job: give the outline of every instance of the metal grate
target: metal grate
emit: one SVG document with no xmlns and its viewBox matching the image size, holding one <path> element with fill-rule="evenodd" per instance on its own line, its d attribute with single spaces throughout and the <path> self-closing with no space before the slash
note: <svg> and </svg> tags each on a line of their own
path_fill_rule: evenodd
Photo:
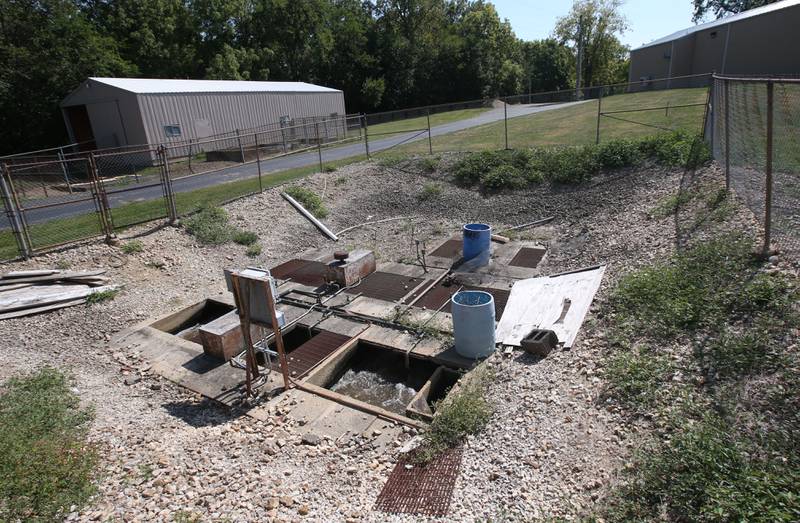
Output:
<svg viewBox="0 0 800 523">
<path fill-rule="evenodd" d="M 361 294 L 367 297 L 393 302 L 399 300 L 408 294 L 422 283 L 425 279 L 377 271 L 363 279 L 361 283 L 344 292 L 351 294 Z"/>
<path fill-rule="evenodd" d="M 453 282 L 448 285 L 440 282 L 424 295 L 414 306 L 436 310 L 452 296 L 461 286 L 457 283 Z M 494 297 L 496 318 L 499 319 L 502 315 L 510 294 L 509 290 L 464 285 L 462 290 L 486 291 Z M 451 313 L 451 304 L 447 303 L 441 311 Z"/>
<path fill-rule="evenodd" d="M 289 373 L 296 378 L 302 377 L 346 342 L 350 339 L 350 337 L 328 331 L 321 331 L 309 340 L 287 354 L 287 360 Z M 280 371 L 280 365 L 276 358 L 271 361 L 271 367 L 273 370 Z"/>
<path fill-rule="evenodd" d="M 542 248 L 534 248 L 522 247 L 510 262 L 509 265 L 513 266 L 529 268 L 536 268 L 546 253 L 546 249 Z"/>
<path fill-rule="evenodd" d="M 446 241 L 433 251 L 430 256 L 442 257 L 452 259 L 459 259 L 462 255 L 462 247 L 463 243 L 461 240 L 451 239 Z"/>
<path fill-rule="evenodd" d="M 413 456 L 406 454 L 399 459 L 387 482 L 376 500 L 375 509 L 389 513 L 399 513 L 435 516 L 445 516 L 448 512 L 456 480 L 458 476 L 464 449 L 459 445 L 442 453 L 424 466 L 414 465 Z"/>
<path fill-rule="evenodd" d="M 271 269 L 270 272 L 273 277 L 285 280 L 290 279 L 295 282 L 305 285 L 317 287 L 324 284 L 327 265 L 321 262 L 298 259 L 293 259 Z"/>
</svg>

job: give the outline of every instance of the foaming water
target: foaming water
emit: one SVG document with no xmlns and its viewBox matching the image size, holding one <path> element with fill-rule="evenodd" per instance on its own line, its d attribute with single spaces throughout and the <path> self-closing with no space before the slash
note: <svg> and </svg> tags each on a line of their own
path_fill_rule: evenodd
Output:
<svg viewBox="0 0 800 523">
<path fill-rule="evenodd" d="M 417 390 L 404 384 L 389 380 L 380 373 L 370 370 L 355 370 L 351 368 L 346 371 L 331 390 L 385 409 L 392 412 L 404 415 L 406 406 L 413 398 Z"/>
</svg>

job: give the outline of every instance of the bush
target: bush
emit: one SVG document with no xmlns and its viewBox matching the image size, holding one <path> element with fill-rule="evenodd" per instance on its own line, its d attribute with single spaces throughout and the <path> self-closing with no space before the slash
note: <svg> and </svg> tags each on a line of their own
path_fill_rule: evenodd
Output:
<svg viewBox="0 0 800 523">
<path fill-rule="evenodd" d="M 636 165 L 642 160 L 642 154 L 637 142 L 630 140 L 614 140 L 598 145 L 597 158 L 601 166 L 609 169 L 613 169 Z"/>
<path fill-rule="evenodd" d="M 439 165 L 440 160 L 438 156 L 426 156 L 418 160 L 418 168 L 427 173 L 432 173 L 436 171 Z"/>
<path fill-rule="evenodd" d="M 443 190 L 441 185 L 437 183 L 430 182 L 423 185 L 422 189 L 419 195 L 419 200 L 427 200 L 437 198 L 442 194 Z"/>
<path fill-rule="evenodd" d="M 91 305 L 112 300 L 118 295 L 119 291 L 118 289 L 110 289 L 105 291 L 95 292 L 86 297 L 86 304 Z"/>
<path fill-rule="evenodd" d="M 185 227 L 188 233 L 196 237 L 201 244 L 212 245 L 221 245 L 227 243 L 231 238 L 234 232 L 233 228 L 227 223 L 229 218 L 227 213 L 224 209 L 217 207 L 204 207 L 197 213 L 189 218 L 185 222 Z"/>
<path fill-rule="evenodd" d="M 255 257 L 261 254 L 262 252 L 262 248 L 261 244 L 257 243 L 252 243 L 254 244 L 249 245 L 245 252 L 247 256 L 251 257 Z"/>
<path fill-rule="evenodd" d="M 524 187 L 528 184 L 528 180 L 524 176 L 517 168 L 509 164 L 504 164 L 493 168 L 480 176 L 480 182 L 483 188 L 490 190 L 511 189 L 519 189 Z"/>
<path fill-rule="evenodd" d="M 139 253 L 143 251 L 144 247 L 143 243 L 139 240 L 133 240 L 126 243 L 121 246 L 121 251 L 125 254 L 130 254 Z"/>
<path fill-rule="evenodd" d="M 258 235 L 251 231 L 247 231 L 241 230 L 233 233 L 233 241 L 238 244 L 248 246 L 254 244 L 258 239 Z"/>
<path fill-rule="evenodd" d="M 97 464 L 97 454 L 85 439 L 94 414 L 90 409 L 81 408 L 79 399 L 71 390 L 67 377 L 55 369 L 47 368 L 26 377 L 9 379 L 0 398 L 0 521 L 55 521 L 63 518 L 72 505 L 83 506 L 95 490 L 93 478 Z"/>
<path fill-rule="evenodd" d="M 654 159 L 661 164 L 673 167 L 679 167 L 694 168 L 706 163 L 712 158 L 708 147 L 699 135 L 682 131 L 677 131 L 672 133 L 663 133 L 645 138 L 639 142 L 640 151 L 646 156 Z"/>
<path fill-rule="evenodd" d="M 478 153 L 470 153 L 456 163 L 454 167 L 454 175 L 457 181 L 465 185 L 471 186 L 478 183 L 482 174 L 490 170 L 503 164 L 504 160 L 500 152 L 496 151 L 483 151 Z"/>
<path fill-rule="evenodd" d="M 312 214 L 317 218 L 321 219 L 326 217 L 328 215 L 328 211 L 325 207 L 320 197 L 312 191 L 306 188 L 299 186 L 290 186 L 283 191 L 296 200 Z"/>
<path fill-rule="evenodd" d="M 576 184 L 590 179 L 599 169 L 600 165 L 598 161 L 596 146 L 581 146 L 573 147 L 552 149 L 541 155 L 545 174 L 546 178 L 553 182 L 568 184 Z"/>
</svg>

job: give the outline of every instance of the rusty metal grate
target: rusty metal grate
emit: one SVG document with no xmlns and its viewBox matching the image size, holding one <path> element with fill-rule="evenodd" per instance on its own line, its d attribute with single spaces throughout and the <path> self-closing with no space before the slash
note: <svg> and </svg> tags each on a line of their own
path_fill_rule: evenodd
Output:
<svg viewBox="0 0 800 523">
<path fill-rule="evenodd" d="M 522 247 L 508 264 L 512 266 L 530 268 L 536 268 L 546 253 L 546 249 L 542 248 L 534 248 Z"/>
<path fill-rule="evenodd" d="M 401 299 L 421 284 L 425 280 L 421 278 L 417 278 L 391 273 L 377 271 L 363 279 L 361 283 L 354 287 L 344 292 L 351 294 L 361 294 L 367 297 L 393 302 Z"/>
<path fill-rule="evenodd" d="M 321 262 L 298 259 L 293 259 L 271 269 L 270 272 L 273 277 L 280 279 L 290 279 L 294 282 L 302 284 L 316 287 L 324 284 L 327 265 Z"/>
<path fill-rule="evenodd" d="M 407 454 L 401 457 L 394 468 L 376 501 L 375 509 L 389 513 L 399 513 L 438 516 L 445 516 L 448 512 L 456 480 L 458 476 L 463 454 L 463 448 L 459 446 L 444 452 L 424 466 L 414 465 L 413 456 Z"/>
<path fill-rule="evenodd" d="M 350 337 L 328 331 L 322 330 L 305 343 L 287 353 L 287 360 L 289 372 L 293 377 L 297 378 L 302 377 L 306 374 L 319 363 L 350 339 Z M 280 365 L 276 358 L 271 361 L 271 368 L 276 371 L 280 371 Z"/>
<path fill-rule="evenodd" d="M 442 258 L 457 259 L 462 257 L 462 249 L 463 241 L 455 239 L 451 239 L 446 241 L 433 251 L 429 256 L 444 257 Z"/>
<path fill-rule="evenodd" d="M 448 302 L 450 298 L 461 286 L 457 283 L 451 283 L 447 285 L 444 283 L 439 283 L 424 295 L 414 306 L 421 307 L 433 310 L 437 310 L 443 303 Z M 495 305 L 495 316 L 498 320 L 502 315 L 510 295 L 510 291 L 502 289 L 498 289 L 465 285 L 462 290 L 486 291 L 494 297 Z M 451 313 L 451 304 L 447 303 L 441 312 Z"/>
</svg>

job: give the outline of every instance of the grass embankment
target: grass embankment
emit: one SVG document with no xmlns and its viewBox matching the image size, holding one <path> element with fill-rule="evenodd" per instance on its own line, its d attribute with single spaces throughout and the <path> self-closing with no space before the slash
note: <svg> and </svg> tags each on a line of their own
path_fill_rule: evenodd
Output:
<svg viewBox="0 0 800 523">
<path fill-rule="evenodd" d="M 800 516 L 800 364 L 797 350 L 798 326 L 798 281 L 784 274 L 770 270 L 754 254 L 755 240 L 740 234 L 720 233 L 714 239 L 700 243 L 666 260 L 629 274 L 618 283 L 605 307 L 608 345 L 604 373 L 607 400 L 616 404 L 631 417 L 644 417 L 652 422 L 652 438 L 639 449 L 623 473 L 623 483 L 614 490 L 599 514 L 609 521 L 797 521 Z M 724 200 L 707 196 L 702 212 L 715 213 Z M 658 206 L 655 215 L 671 212 L 673 201 Z"/>
<path fill-rule="evenodd" d="M 629 123 L 607 117 L 601 117 L 601 142 L 615 139 L 644 137 L 661 131 L 651 126 L 675 130 L 683 129 L 693 133 L 701 131 L 704 107 L 674 108 L 674 106 L 707 102 L 707 88 L 697 88 L 615 95 L 603 98 L 602 112 L 673 106 L 669 111 L 662 109 L 651 111 L 609 115 L 635 121 L 641 124 Z M 509 148 L 522 148 L 538 146 L 595 144 L 598 104 L 595 99 L 573 106 L 553 109 L 532 115 L 515 117 L 508 120 Z M 433 138 L 433 148 L 435 152 L 458 151 L 493 150 L 505 148 L 505 123 L 500 121 Z M 428 143 L 424 141 L 400 146 L 396 152 L 411 153 L 423 153 L 428 151 Z"/>
<path fill-rule="evenodd" d="M 246 255 L 254 257 L 261 253 L 262 249 L 261 245 L 257 243 L 258 235 L 251 231 L 239 229 L 229 223 L 229 216 L 226 210 L 219 207 L 207 206 L 187 219 L 184 224 L 187 232 L 195 237 L 203 245 L 221 245 L 231 242 L 246 246 Z"/>
<path fill-rule="evenodd" d="M 426 116 L 418 117 L 395 121 L 368 126 L 368 136 L 376 136 L 389 133 L 394 133 L 407 132 L 412 130 L 427 129 L 428 123 Z M 430 122 L 431 126 L 442 125 L 474 117 L 479 115 L 491 109 L 490 108 L 476 108 L 459 110 L 430 114 Z"/>
<path fill-rule="evenodd" d="M 92 410 L 79 407 L 79 398 L 71 391 L 69 380 L 55 369 L 46 368 L 27 377 L 9 379 L 4 385 L 0 397 L 0 521 L 59 521 L 74 505 L 81 507 L 95 491 L 93 480 L 97 464 L 97 453 L 86 441 L 87 430 L 93 418 Z"/>
</svg>

